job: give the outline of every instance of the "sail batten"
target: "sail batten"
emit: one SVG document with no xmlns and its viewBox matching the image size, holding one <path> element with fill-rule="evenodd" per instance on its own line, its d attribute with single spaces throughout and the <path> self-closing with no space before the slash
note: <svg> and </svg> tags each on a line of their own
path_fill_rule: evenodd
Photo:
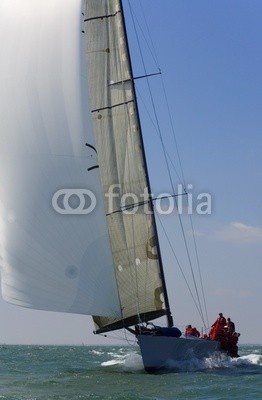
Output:
<svg viewBox="0 0 262 400">
<path fill-rule="evenodd" d="M 134 100 L 129 100 L 131 101 L 126 101 L 121 103 L 115 104 L 108 106 L 102 107 L 92 110 L 93 113 L 105 110 L 109 110 L 114 108 L 117 107 L 118 107 L 129 104 L 130 103 L 134 103 Z"/>
</svg>

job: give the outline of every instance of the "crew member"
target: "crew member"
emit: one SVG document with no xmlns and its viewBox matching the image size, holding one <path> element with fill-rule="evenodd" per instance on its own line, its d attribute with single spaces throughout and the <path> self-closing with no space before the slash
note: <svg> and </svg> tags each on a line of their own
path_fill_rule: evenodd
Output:
<svg viewBox="0 0 262 400">
<path fill-rule="evenodd" d="M 220 313 L 219 312 L 218 317 L 215 322 L 211 325 L 211 329 L 209 333 L 210 338 L 213 340 L 217 340 L 220 335 L 224 332 L 224 329 L 226 325 L 226 320 L 222 313 Z"/>
<path fill-rule="evenodd" d="M 193 329 L 191 325 L 188 325 L 186 328 L 185 335 L 188 336 L 188 335 L 193 336 L 200 337 L 200 332 L 194 327 Z"/>
<path fill-rule="evenodd" d="M 235 325 L 233 321 L 231 321 L 231 318 L 227 318 L 227 331 L 231 333 L 234 333 L 235 331 Z"/>
</svg>

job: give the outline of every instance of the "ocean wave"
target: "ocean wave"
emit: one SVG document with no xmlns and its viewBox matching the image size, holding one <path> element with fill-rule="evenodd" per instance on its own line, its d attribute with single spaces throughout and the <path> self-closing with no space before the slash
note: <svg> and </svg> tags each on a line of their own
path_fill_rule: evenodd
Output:
<svg viewBox="0 0 262 400">
<path fill-rule="evenodd" d="M 143 364 L 141 355 L 134 351 L 130 351 L 132 352 L 128 352 L 125 354 L 113 353 L 111 352 L 107 354 L 113 356 L 112 360 L 105 361 L 101 363 L 101 366 L 105 367 L 120 366 L 126 370 L 134 371 L 143 370 Z"/>
</svg>

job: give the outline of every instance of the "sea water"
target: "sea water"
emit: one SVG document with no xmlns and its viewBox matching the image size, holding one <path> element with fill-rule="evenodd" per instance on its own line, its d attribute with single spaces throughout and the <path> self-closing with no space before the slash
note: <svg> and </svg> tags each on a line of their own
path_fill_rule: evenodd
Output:
<svg viewBox="0 0 262 400">
<path fill-rule="evenodd" d="M 17 400 L 43 400 L 56 399 L 73 400 L 92 399 L 133 400 L 208 399 L 212 400 L 233 399 L 243 399 L 262 400 L 262 345 L 240 346 L 238 359 L 230 359 L 226 357 L 213 357 L 201 361 L 196 359 L 189 362 L 182 362 L 173 364 L 167 374 L 148 374 L 144 372 L 141 357 L 137 348 L 133 347 L 45 346 L 13 346 L 1 345 L 0 350 L 0 399 Z"/>
</svg>

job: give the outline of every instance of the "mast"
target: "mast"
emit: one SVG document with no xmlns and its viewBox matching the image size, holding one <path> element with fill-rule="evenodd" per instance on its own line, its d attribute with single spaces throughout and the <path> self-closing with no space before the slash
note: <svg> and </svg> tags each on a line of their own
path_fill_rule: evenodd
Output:
<svg viewBox="0 0 262 400">
<path fill-rule="evenodd" d="M 163 293 L 165 302 L 166 310 L 167 323 L 169 327 L 173 327 L 173 316 L 172 318 L 170 307 L 167 290 L 165 279 L 162 257 L 161 253 L 159 240 L 158 233 L 154 211 L 154 205 L 152 199 L 151 188 L 146 158 L 144 143 L 140 118 L 137 99 L 135 86 L 134 83 L 134 78 L 128 39 L 122 0 L 119 0 L 123 24 L 125 38 L 127 50 L 128 62 L 130 71 L 132 88 L 134 95 L 134 102 L 137 115 L 137 119 L 139 128 L 140 138 L 142 146 L 142 152 L 143 158 L 147 184 L 149 193 L 149 203 L 151 207 L 153 212 L 152 217 L 154 230 L 156 235 L 156 243 L 157 251 L 159 259 L 160 273 L 163 286 Z"/>
</svg>

